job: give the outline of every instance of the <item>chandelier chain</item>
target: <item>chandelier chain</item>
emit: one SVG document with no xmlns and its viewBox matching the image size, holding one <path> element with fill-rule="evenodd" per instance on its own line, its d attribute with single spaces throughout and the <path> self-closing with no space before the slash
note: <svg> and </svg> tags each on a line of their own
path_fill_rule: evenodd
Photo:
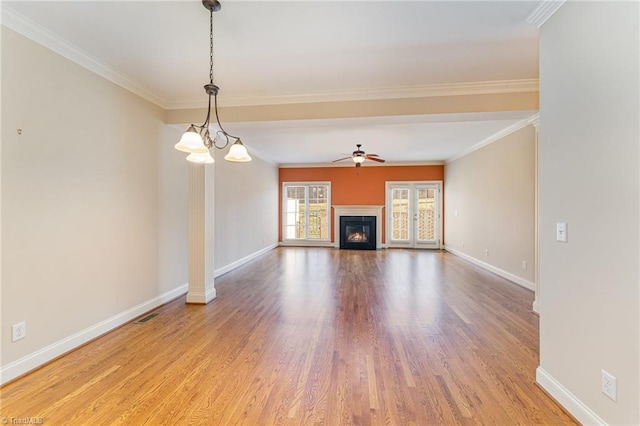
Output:
<svg viewBox="0 0 640 426">
<path fill-rule="evenodd" d="M 214 84 L 213 83 L 213 11 L 210 11 L 210 83 Z"/>
<path fill-rule="evenodd" d="M 218 105 L 217 98 L 219 87 L 214 84 L 213 66 L 214 62 L 213 31 L 213 13 L 220 10 L 221 6 L 218 0 L 202 0 L 202 4 L 210 13 L 210 33 L 209 42 L 210 54 L 209 83 L 203 86 L 208 97 L 207 114 L 204 122 L 201 126 L 192 124 L 179 141 L 175 148 L 181 151 L 190 153 L 186 160 L 196 163 L 208 164 L 214 161 L 210 154 L 209 149 L 213 148 L 224 149 L 234 140 L 233 146 L 225 157 L 225 161 L 240 162 L 252 161 L 239 137 L 229 134 L 222 126 L 218 113 Z M 215 122 L 220 130 L 210 129 L 212 111 L 215 115 Z"/>
</svg>

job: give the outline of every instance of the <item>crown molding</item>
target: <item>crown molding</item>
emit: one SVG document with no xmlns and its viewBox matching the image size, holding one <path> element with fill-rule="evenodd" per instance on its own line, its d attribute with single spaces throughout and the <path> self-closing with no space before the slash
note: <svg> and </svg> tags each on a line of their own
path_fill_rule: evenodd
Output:
<svg viewBox="0 0 640 426">
<path fill-rule="evenodd" d="M 89 70 L 160 107 L 166 109 L 166 101 L 153 92 L 143 87 L 126 74 L 116 71 L 92 56 L 33 21 L 10 8 L 5 2 L 1 4 L 0 20 L 1 24 L 29 39 L 57 53 L 67 59 Z"/>
<path fill-rule="evenodd" d="M 285 163 L 279 164 L 279 168 L 353 168 L 355 167 L 353 162 L 346 162 L 344 163 Z M 446 164 L 440 161 L 423 161 L 421 162 L 387 162 L 383 164 L 363 163 L 362 167 L 397 167 L 426 166 L 438 166 Z"/>
<path fill-rule="evenodd" d="M 554 14 L 565 4 L 566 0 L 546 0 L 542 1 L 539 1 L 537 6 L 533 9 L 527 17 L 526 20 L 527 23 L 534 25 L 539 28 Z"/>
<path fill-rule="evenodd" d="M 339 91 L 269 96 L 249 96 L 223 97 L 219 99 L 221 107 L 333 102 L 356 101 L 472 95 L 533 92 L 539 92 L 538 79 L 520 79 L 518 80 L 506 80 L 471 82 L 436 84 Z M 79 48 L 12 9 L 5 3 L 1 3 L 0 23 L 5 26 L 133 93 L 166 110 L 174 110 L 206 107 L 205 97 L 185 99 L 166 100 L 137 82 L 129 76 L 110 67 Z M 529 17 L 535 15 L 538 10 L 553 10 L 545 20 L 563 4 L 564 0 L 542 1 Z M 555 5 L 553 9 L 549 4 Z"/>
<path fill-rule="evenodd" d="M 478 143 L 454 156 L 449 158 L 444 163 L 448 164 L 452 162 L 468 155 L 475 151 L 499 140 L 529 125 L 536 126 L 539 121 L 539 112 L 529 117 L 513 124 L 492 135 Z"/>
<path fill-rule="evenodd" d="M 533 118 L 530 122 L 530 124 L 534 126 L 537 129 L 539 127 L 540 123 L 540 116 L 538 112 L 537 114 L 533 116 Z"/>
<path fill-rule="evenodd" d="M 251 155 L 272 166 L 278 169 L 279 165 L 279 164 L 266 156 L 260 151 L 258 151 L 253 148 L 249 146 L 245 146 L 247 150 Z"/>
<path fill-rule="evenodd" d="M 509 93 L 539 92 L 539 79 L 520 79 L 518 80 L 507 80 L 472 82 L 437 84 L 414 86 L 407 86 L 344 91 L 324 92 L 302 94 L 267 96 L 254 96 L 224 97 L 219 99 L 219 105 L 225 107 L 310 103 L 376 100 L 410 98 L 419 98 L 449 96 L 474 95 Z M 198 100 L 191 99 L 168 101 L 166 105 L 166 109 L 186 109 L 206 107 L 206 103 L 201 96 Z"/>
<path fill-rule="evenodd" d="M 534 126 L 538 126 L 540 122 L 540 113 L 538 112 L 523 120 L 525 122 Z"/>
</svg>

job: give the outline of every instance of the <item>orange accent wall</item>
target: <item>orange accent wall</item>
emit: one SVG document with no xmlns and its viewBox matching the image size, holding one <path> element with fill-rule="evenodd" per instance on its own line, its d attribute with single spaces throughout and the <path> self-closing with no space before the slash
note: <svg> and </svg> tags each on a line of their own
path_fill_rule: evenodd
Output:
<svg viewBox="0 0 640 426">
<path fill-rule="evenodd" d="M 397 166 L 375 167 L 337 167 L 315 168 L 279 168 L 280 189 L 283 182 L 311 182 L 316 181 L 331 182 L 331 205 L 372 205 L 385 206 L 385 182 L 390 181 L 444 181 L 444 165 L 435 165 L 433 166 Z M 282 191 L 279 193 L 279 241 L 282 241 Z M 385 227 L 385 220 L 383 220 L 382 229 L 382 241 L 386 242 Z M 333 242 L 333 223 L 332 225 L 331 237 Z M 385 214 L 383 209 L 383 218 Z"/>
</svg>

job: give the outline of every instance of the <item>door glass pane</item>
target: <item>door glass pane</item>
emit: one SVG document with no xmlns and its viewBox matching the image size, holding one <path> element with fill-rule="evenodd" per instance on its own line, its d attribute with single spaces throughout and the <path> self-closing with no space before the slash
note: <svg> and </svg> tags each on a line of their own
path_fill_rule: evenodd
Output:
<svg viewBox="0 0 640 426">
<path fill-rule="evenodd" d="M 308 229 L 308 239 L 328 239 L 329 235 L 328 210 L 329 212 L 328 199 L 328 185 L 321 185 L 313 186 L 309 186 L 309 206 Z"/>
<path fill-rule="evenodd" d="M 396 241 L 400 240 L 407 241 L 409 240 L 409 188 L 393 188 L 391 191 L 392 210 L 391 233 L 391 239 Z"/>
<path fill-rule="evenodd" d="M 419 188 L 416 190 L 417 198 L 417 207 L 418 211 L 417 226 L 417 234 L 416 236 L 418 241 L 431 241 L 435 240 L 435 189 L 427 188 Z"/>
<path fill-rule="evenodd" d="M 286 189 L 286 200 L 285 204 L 286 208 L 285 231 L 285 239 L 305 239 L 305 228 L 306 224 L 305 219 L 305 191 L 306 187 L 302 186 L 288 186 Z"/>
</svg>

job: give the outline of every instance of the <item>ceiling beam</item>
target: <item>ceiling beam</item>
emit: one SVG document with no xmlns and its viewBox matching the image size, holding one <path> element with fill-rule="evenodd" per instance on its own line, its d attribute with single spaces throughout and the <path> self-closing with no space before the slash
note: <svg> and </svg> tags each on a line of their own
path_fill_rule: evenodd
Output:
<svg viewBox="0 0 640 426">
<path fill-rule="evenodd" d="M 432 97 L 331 102 L 225 107 L 219 107 L 220 117 L 223 122 L 244 122 L 343 118 L 396 116 L 461 113 L 537 110 L 539 105 L 538 92 L 525 92 L 523 93 L 506 93 Z M 165 124 L 175 124 L 195 123 L 202 120 L 206 113 L 205 107 L 195 109 L 177 109 L 165 111 Z"/>
</svg>

